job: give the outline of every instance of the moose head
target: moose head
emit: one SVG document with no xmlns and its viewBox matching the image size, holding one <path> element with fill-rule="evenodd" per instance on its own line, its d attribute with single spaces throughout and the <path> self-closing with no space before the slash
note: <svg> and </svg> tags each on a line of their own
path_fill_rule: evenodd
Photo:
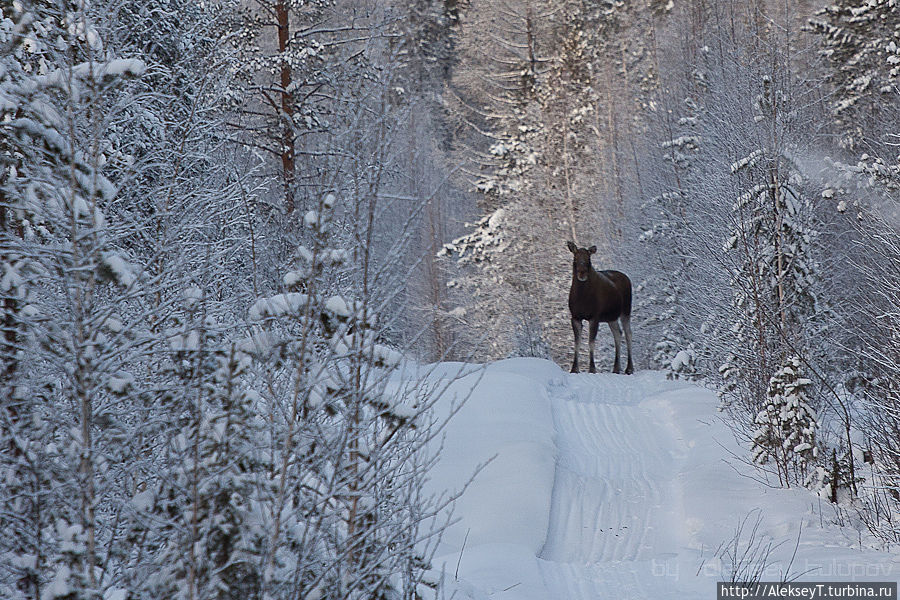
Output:
<svg viewBox="0 0 900 600">
<path fill-rule="evenodd" d="M 573 275 L 578 281 L 583 282 L 587 281 L 589 275 L 592 269 L 591 260 L 591 255 L 597 253 L 597 249 L 594 244 L 589 248 L 578 248 L 574 242 L 568 240 L 567 247 L 574 254 L 573 263 Z"/>
</svg>

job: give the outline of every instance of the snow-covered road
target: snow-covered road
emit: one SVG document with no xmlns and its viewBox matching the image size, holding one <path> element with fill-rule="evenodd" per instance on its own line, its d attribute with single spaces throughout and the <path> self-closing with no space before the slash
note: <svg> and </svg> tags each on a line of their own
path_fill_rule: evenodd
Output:
<svg viewBox="0 0 900 600">
<path fill-rule="evenodd" d="M 653 575 L 653 559 L 666 560 L 675 556 L 684 542 L 679 525 L 683 521 L 682 496 L 675 474 L 681 454 L 676 440 L 666 426 L 641 404 L 647 380 L 626 380 L 620 377 L 581 375 L 570 377 L 565 384 L 550 386 L 558 452 L 546 541 L 538 556 L 547 587 L 559 598 L 603 598 L 624 592 L 633 597 L 664 597 L 669 584 Z"/>
<path fill-rule="evenodd" d="M 433 489 L 460 487 L 476 465 L 495 456 L 457 505 L 458 522 L 446 533 L 435 568 L 442 569 L 455 598 L 546 599 L 674 599 L 715 597 L 715 581 L 729 578 L 731 565 L 715 557 L 716 548 L 733 537 L 740 522 L 746 519 L 751 528 L 760 517 L 759 539 L 776 546 L 768 562 L 767 579 L 779 580 L 786 570 L 804 580 L 835 581 L 865 580 L 898 581 L 900 566 L 897 555 L 858 549 L 859 531 L 831 524 L 833 511 L 806 490 L 776 490 L 752 479 L 753 472 L 730 455 L 742 452 L 716 413 L 716 396 L 696 386 L 667 380 L 660 373 L 642 372 L 632 377 L 608 374 L 565 374 L 553 363 L 531 359 L 517 359 L 498 362 L 453 384 L 461 395 L 474 386 L 473 393 L 448 430 L 443 459 L 433 473 Z M 447 365 L 443 373 L 449 377 L 459 366 Z M 797 556 L 790 560 L 802 525 Z"/>
</svg>

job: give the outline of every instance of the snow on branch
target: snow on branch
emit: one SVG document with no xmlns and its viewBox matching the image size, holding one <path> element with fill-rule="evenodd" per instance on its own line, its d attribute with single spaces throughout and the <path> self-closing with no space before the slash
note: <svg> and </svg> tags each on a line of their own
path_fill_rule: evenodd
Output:
<svg viewBox="0 0 900 600">
<path fill-rule="evenodd" d="M 503 223 L 505 216 L 505 210 L 501 208 L 476 223 L 475 228 L 471 233 L 460 237 L 447 244 L 438 252 L 438 256 L 449 256 L 456 253 L 460 264 L 477 263 L 489 260 L 491 253 L 501 253 L 509 247 L 509 243 L 505 238 L 503 230 Z"/>
<path fill-rule="evenodd" d="M 135 267 L 128 262 L 119 253 L 110 251 L 103 254 L 98 268 L 101 275 L 125 287 L 129 287 L 134 284 L 137 279 L 135 272 Z"/>
<path fill-rule="evenodd" d="M 276 295 L 266 298 L 260 298 L 252 305 L 248 312 L 248 318 L 252 321 L 261 321 L 268 318 L 284 316 L 290 314 L 296 314 L 308 305 L 310 299 L 307 294 L 299 293 L 285 293 Z"/>
<path fill-rule="evenodd" d="M 77 88 L 69 87 L 73 83 L 73 79 L 77 81 L 109 84 L 125 78 L 142 76 L 146 70 L 146 64 L 141 59 L 113 59 L 105 63 L 87 62 L 81 63 L 69 69 L 58 69 L 45 75 L 36 76 L 33 81 L 37 86 L 48 88 L 55 87 L 65 91 L 77 92 Z"/>
</svg>

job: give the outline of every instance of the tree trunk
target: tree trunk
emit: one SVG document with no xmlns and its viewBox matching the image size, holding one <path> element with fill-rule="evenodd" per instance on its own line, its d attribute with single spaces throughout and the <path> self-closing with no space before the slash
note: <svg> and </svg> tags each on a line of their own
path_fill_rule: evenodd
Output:
<svg viewBox="0 0 900 600">
<path fill-rule="evenodd" d="M 287 50 L 290 33 L 290 27 L 287 0 L 278 0 L 275 7 L 278 35 L 278 48 L 281 55 L 280 78 L 280 86 L 281 112 L 280 119 L 282 130 L 282 145 L 281 149 L 282 177 L 285 213 L 289 215 L 295 211 L 294 185 L 295 173 L 295 140 L 293 130 L 293 95 L 291 90 L 292 74 L 290 65 L 284 56 Z"/>
</svg>

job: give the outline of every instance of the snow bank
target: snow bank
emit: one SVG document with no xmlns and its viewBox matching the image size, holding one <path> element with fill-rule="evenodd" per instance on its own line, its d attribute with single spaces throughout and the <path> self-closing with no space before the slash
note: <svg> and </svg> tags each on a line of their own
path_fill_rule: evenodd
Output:
<svg viewBox="0 0 900 600">
<path fill-rule="evenodd" d="M 461 519 L 444 534 L 436 567 L 444 566 L 453 573 L 461 552 L 463 562 L 480 552 L 479 547 L 499 544 L 517 548 L 533 557 L 540 551 L 546 535 L 556 453 L 553 437 L 552 416 L 547 384 L 553 378 L 561 378 L 563 372 L 552 363 L 533 359 L 514 359 L 494 364 L 460 379 L 451 385 L 441 403 L 445 411 L 453 400 L 465 397 L 474 386 L 474 390 L 447 430 L 440 462 L 431 472 L 432 491 L 459 490 L 466 484 L 478 466 L 490 461 L 475 479 L 457 504 L 456 514 Z M 443 375 L 452 376 L 455 372 L 449 369 Z"/>
</svg>

